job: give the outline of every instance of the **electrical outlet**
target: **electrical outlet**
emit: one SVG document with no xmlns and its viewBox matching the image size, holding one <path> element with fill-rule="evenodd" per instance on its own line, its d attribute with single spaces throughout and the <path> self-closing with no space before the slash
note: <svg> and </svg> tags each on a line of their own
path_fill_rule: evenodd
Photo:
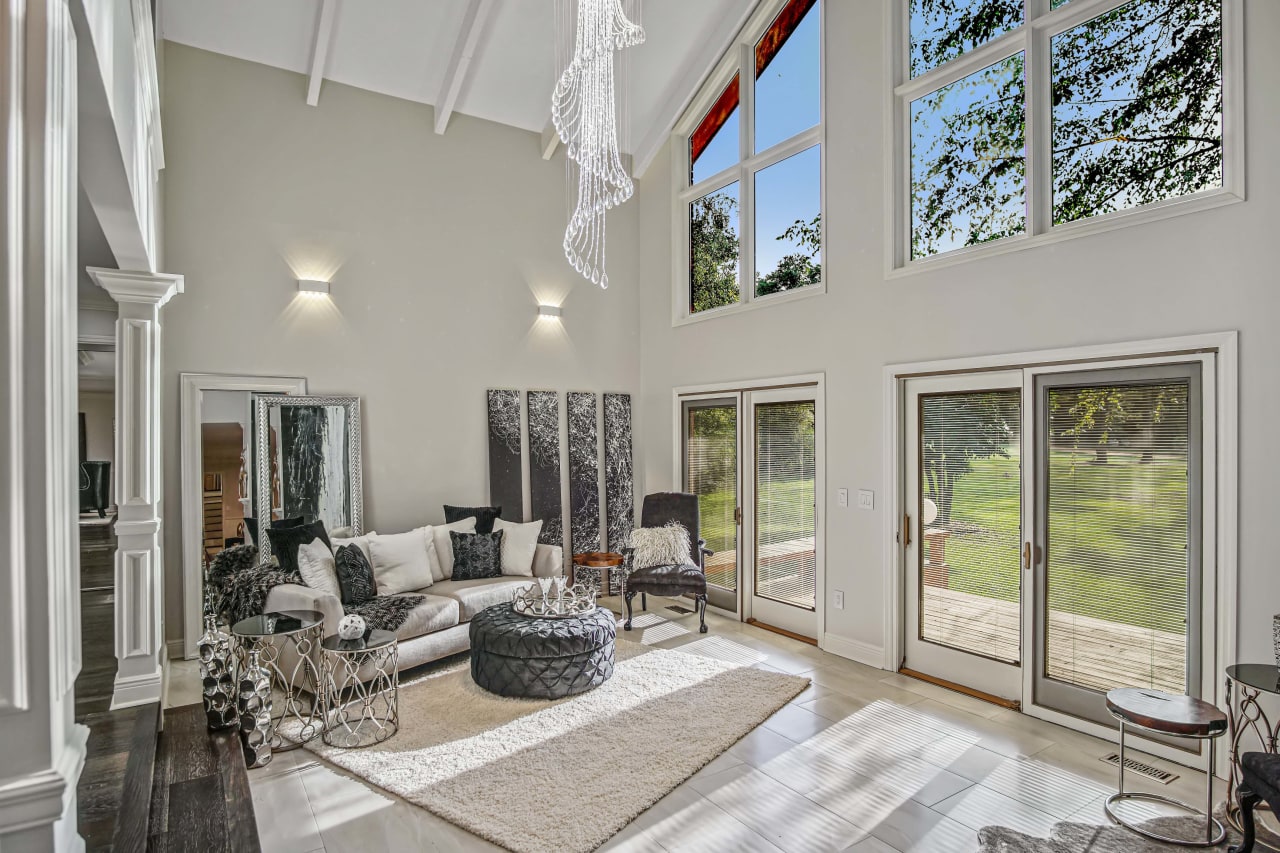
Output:
<svg viewBox="0 0 1280 853">
<path fill-rule="evenodd" d="M 846 488 L 841 488 L 837 490 L 837 502 L 839 507 L 849 507 L 849 490 Z"/>
<path fill-rule="evenodd" d="M 841 590 L 835 590 L 833 593 L 833 604 L 835 609 L 844 610 L 844 592 Z"/>
<path fill-rule="evenodd" d="M 874 509 L 874 492 L 870 490 L 859 490 L 858 495 L 858 509 L 870 510 Z"/>
</svg>

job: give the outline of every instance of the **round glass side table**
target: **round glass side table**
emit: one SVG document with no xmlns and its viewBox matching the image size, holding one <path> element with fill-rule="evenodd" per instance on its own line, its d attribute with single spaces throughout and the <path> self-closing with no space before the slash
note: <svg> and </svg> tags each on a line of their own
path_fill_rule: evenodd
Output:
<svg viewBox="0 0 1280 853">
<path fill-rule="evenodd" d="M 398 732 L 398 642 L 393 632 L 374 629 L 363 639 L 347 641 L 335 635 L 324 639 L 321 648 L 321 666 L 323 741 L 328 745 L 343 748 L 361 748 L 384 742 Z"/>
<path fill-rule="evenodd" d="M 299 747 L 321 733 L 324 718 L 319 712 L 319 680 L 316 662 L 323 631 L 323 614 L 317 611 L 301 610 L 273 612 L 247 618 L 235 623 L 231 629 L 239 669 L 242 673 L 247 665 L 249 649 L 256 648 L 259 652 L 259 661 L 272 675 L 272 751 L 286 751 Z"/>
<path fill-rule="evenodd" d="M 1280 733 L 1280 718 L 1272 722 L 1262 707 L 1260 697 L 1264 694 L 1280 695 L 1280 667 L 1269 664 L 1237 664 L 1226 668 L 1226 702 L 1229 725 L 1228 738 L 1230 753 L 1230 768 L 1226 806 L 1228 820 L 1237 831 L 1243 831 L 1236 791 L 1242 777 L 1240 760 L 1242 752 L 1259 751 L 1275 754 Z M 1273 823 L 1269 826 L 1258 820 L 1258 840 L 1272 846 L 1280 845 L 1280 834 Z M 1259 803 L 1254 813 L 1266 811 L 1267 807 L 1265 803 Z"/>
</svg>

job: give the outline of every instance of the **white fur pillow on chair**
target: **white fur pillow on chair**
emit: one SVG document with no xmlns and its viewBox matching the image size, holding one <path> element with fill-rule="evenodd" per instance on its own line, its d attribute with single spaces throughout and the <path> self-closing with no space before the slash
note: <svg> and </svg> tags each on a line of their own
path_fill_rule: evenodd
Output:
<svg viewBox="0 0 1280 853">
<path fill-rule="evenodd" d="M 633 551 L 633 567 L 639 569 L 651 567 L 688 564 L 690 560 L 690 537 L 685 527 L 678 522 L 670 522 L 665 527 L 651 528 L 638 528 L 632 531 L 630 541 Z"/>
</svg>

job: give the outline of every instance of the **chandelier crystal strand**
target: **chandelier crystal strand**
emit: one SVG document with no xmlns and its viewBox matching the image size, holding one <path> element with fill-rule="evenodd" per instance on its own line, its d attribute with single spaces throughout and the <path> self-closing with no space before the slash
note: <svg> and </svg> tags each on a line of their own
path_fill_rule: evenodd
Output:
<svg viewBox="0 0 1280 853">
<path fill-rule="evenodd" d="M 565 233 L 563 247 L 571 266 L 588 280 L 607 289 L 608 279 L 605 267 L 605 219 L 607 210 L 628 200 L 635 190 L 632 182 L 622 165 L 619 148 L 613 53 L 644 42 L 644 30 L 627 19 L 620 0 L 578 0 L 573 58 L 558 80 L 552 99 L 552 121 L 577 172 L 577 199 Z"/>
</svg>

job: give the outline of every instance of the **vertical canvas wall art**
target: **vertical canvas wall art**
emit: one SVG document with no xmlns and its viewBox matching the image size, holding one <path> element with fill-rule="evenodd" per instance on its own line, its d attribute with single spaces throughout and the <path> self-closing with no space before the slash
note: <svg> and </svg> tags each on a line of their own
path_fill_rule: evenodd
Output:
<svg viewBox="0 0 1280 853">
<path fill-rule="evenodd" d="M 515 390 L 488 390 L 489 458 L 490 503 L 502 508 L 501 517 L 507 521 L 523 522 L 522 454 L 521 449 L 521 394 Z"/>
<path fill-rule="evenodd" d="M 563 509 L 561 494 L 560 436 L 559 429 L 560 419 L 559 394 L 553 391 L 529 391 L 527 395 L 531 514 L 531 520 L 543 520 L 539 543 L 561 546 L 564 540 Z"/>
<path fill-rule="evenodd" d="M 346 415 L 341 406 L 286 406 L 279 410 L 282 463 L 282 518 L 321 519 L 329 529 L 350 524 L 350 503 L 347 484 L 349 462 Z"/>
<path fill-rule="evenodd" d="M 631 398 L 629 394 L 605 393 L 604 398 L 604 471 L 606 511 L 607 550 L 617 552 L 627 545 L 634 522 L 634 491 Z"/>
<path fill-rule="evenodd" d="M 601 548 L 599 492 L 599 464 L 597 418 L 597 396 L 593 393 L 571 392 L 567 394 L 571 548 L 573 553 L 596 551 Z"/>
</svg>

